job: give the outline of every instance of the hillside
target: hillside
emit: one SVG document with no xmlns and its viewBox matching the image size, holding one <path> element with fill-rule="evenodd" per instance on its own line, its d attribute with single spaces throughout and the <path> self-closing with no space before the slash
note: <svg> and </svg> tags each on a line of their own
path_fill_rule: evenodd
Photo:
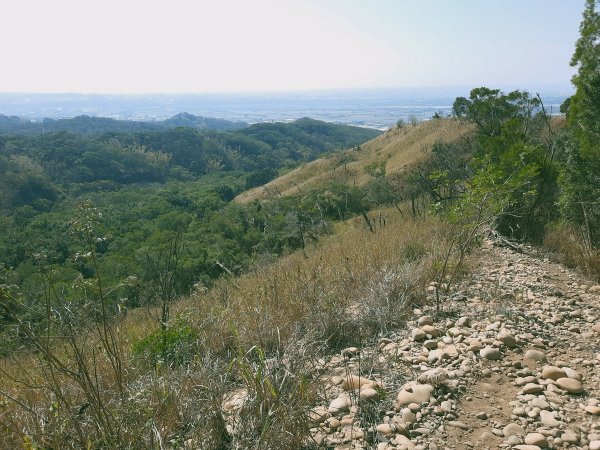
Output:
<svg viewBox="0 0 600 450">
<path fill-rule="evenodd" d="M 85 134 L 97 134 L 123 132 L 127 133 L 145 131 L 165 130 L 178 127 L 187 127 L 202 130 L 210 130 L 225 131 L 245 128 L 249 124 L 242 122 L 234 122 L 223 119 L 198 116 L 187 113 L 181 113 L 162 121 L 140 121 L 116 119 L 83 115 L 71 118 L 57 119 L 46 118 L 39 122 L 35 122 L 15 116 L 7 116 L 0 113 L 0 134 L 25 134 L 30 135 L 59 132 L 65 132 Z"/>
<path fill-rule="evenodd" d="M 396 127 L 373 139 L 359 146 L 312 162 L 297 168 L 266 184 L 247 191 L 236 197 L 236 201 L 242 203 L 280 195 L 287 196 L 318 188 L 329 182 L 338 181 L 354 185 L 365 185 L 372 177 L 367 173 L 368 168 L 384 162 L 386 174 L 400 173 L 409 169 L 427 158 L 427 154 L 435 142 L 453 142 L 474 129 L 472 125 L 453 119 L 439 119 L 419 123 L 415 126 L 406 125 L 401 128 Z"/>
</svg>

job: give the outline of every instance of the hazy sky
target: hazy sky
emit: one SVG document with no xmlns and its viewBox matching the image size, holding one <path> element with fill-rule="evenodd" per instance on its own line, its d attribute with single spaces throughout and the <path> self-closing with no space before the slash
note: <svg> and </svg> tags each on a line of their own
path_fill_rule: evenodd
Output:
<svg viewBox="0 0 600 450">
<path fill-rule="evenodd" d="M 573 71 L 568 65 L 578 34 L 584 0 L 197 0 L 8 0 L 2 5 L 0 73 L 0 92 L 58 92 L 111 93 L 263 91 L 374 87 L 487 86 L 535 88 L 550 85 L 568 86 Z"/>
</svg>

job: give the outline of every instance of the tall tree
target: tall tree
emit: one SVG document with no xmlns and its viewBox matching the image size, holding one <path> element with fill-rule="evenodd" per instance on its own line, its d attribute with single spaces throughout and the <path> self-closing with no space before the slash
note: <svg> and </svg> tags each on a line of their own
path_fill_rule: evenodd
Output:
<svg viewBox="0 0 600 450">
<path fill-rule="evenodd" d="M 562 192 L 560 201 L 562 212 L 567 219 L 582 227 L 585 242 L 590 249 L 600 244 L 600 25 L 599 0 L 587 0 L 580 29 L 580 36 L 576 44 L 571 64 L 579 69 L 572 81 L 577 90 L 568 103 L 567 113 L 570 137 L 565 144 L 565 155 L 561 183 Z"/>
</svg>

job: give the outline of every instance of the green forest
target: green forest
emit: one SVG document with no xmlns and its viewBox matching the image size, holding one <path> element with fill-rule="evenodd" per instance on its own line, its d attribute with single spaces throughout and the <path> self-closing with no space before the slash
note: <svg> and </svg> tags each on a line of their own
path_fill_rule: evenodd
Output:
<svg viewBox="0 0 600 450">
<path fill-rule="evenodd" d="M 210 131 L 184 127 L 161 130 L 122 132 L 117 120 L 117 131 L 92 134 L 85 128 L 77 132 L 61 131 L 40 134 L 6 133 L 0 136 L 0 259 L 2 282 L 16 287 L 29 316 L 36 322 L 44 292 L 43 273 L 50 274 L 65 298 L 71 299 L 74 283 L 94 277 L 98 268 L 109 285 L 117 286 L 111 297 L 112 309 L 138 306 L 151 295 L 143 289 L 149 273 L 148 259 L 157 258 L 177 240 L 184 249 L 178 264 L 177 296 L 188 293 L 194 284 L 206 286 L 226 271 L 236 274 L 248 269 L 259 257 L 265 259 L 297 249 L 327 230 L 326 222 L 333 213 L 318 210 L 314 200 L 285 199 L 267 204 L 238 205 L 231 202 L 238 193 L 264 183 L 294 167 L 336 150 L 358 145 L 380 134 L 377 130 L 330 124 L 309 119 L 301 119 L 291 123 L 257 124 L 233 131 Z M 90 261 L 88 248 L 73 228 L 78 215 L 98 219 L 100 238 L 93 244 L 98 261 Z M 93 119 L 105 129 L 105 119 Z"/>
</svg>

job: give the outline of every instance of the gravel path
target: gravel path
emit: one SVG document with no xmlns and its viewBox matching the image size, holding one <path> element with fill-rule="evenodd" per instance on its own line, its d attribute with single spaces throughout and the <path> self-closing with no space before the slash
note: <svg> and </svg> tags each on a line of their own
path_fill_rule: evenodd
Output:
<svg viewBox="0 0 600 450">
<path fill-rule="evenodd" d="M 486 239 L 478 269 L 444 307 L 451 311 L 442 319 L 435 318 L 433 312 L 415 310 L 416 321 L 410 322 L 406 333 L 381 339 L 377 347 L 360 349 L 350 348 L 326 362 L 323 386 L 328 401 L 311 412 L 316 426 L 311 430 L 319 448 L 342 449 L 494 449 L 499 448 L 529 450 L 562 448 L 600 450 L 600 286 L 525 247 L 519 252 Z"/>
</svg>

